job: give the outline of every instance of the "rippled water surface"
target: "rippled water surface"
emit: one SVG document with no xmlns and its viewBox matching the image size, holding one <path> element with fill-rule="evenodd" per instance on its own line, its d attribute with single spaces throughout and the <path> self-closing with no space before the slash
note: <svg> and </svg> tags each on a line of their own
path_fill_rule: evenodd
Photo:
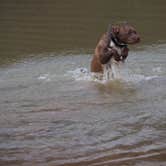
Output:
<svg viewBox="0 0 166 166">
<path fill-rule="evenodd" d="M 0 115 L 0 165 L 5 166 L 21 165 L 76 166 L 166 166 L 166 160 L 166 54 L 165 13 L 165 2 L 161 0 L 158 1 L 152 0 L 150 4 L 142 1 L 128 1 L 120 5 L 120 1 L 113 2 L 109 1 L 103 2 L 98 0 L 90 2 L 78 1 L 71 0 L 70 3 L 67 1 L 22 1 L 16 0 L 10 1 L 8 0 L 0 2 L 1 13 L 0 18 L 2 24 L 0 28 Z M 142 41 L 139 45 L 130 48 L 130 54 L 125 64 L 121 69 L 120 79 L 109 82 L 95 80 L 89 70 L 89 66 L 95 45 L 102 32 L 104 32 L 108 24 L 111 20 L 116 21 L 128 20 L 135 24 L 141 35 Z"/>
</svg>

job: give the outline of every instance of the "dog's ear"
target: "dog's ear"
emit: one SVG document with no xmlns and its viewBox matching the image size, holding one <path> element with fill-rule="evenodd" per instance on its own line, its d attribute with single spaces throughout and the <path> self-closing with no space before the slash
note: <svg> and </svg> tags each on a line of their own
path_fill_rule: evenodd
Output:
<svg viewBox="0 0 166 166">
<path fill-rule="evenodd" d="M 120 29 L 121 28 L 117 25 L 113 25 L 112 28 L 113 35 L 114 33 L 115 35 L 119 33 Z"/>
<path fill-rule="evenodd" d="M 112 32 L 112 25 L 110 23 L 107 29 L 107 33 L 110 35 Z"/>
</svg>

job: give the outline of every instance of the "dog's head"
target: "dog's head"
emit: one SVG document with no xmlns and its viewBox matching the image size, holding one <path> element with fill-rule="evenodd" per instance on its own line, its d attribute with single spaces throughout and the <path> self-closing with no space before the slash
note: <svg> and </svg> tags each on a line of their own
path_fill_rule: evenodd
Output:
<svg viewBox="0 0 166 166">
<path fill-rule="evenodd" d="M 138 34 L 133 26 L 127 23 L 120 23 L 122 24 L 113 25 L 110 30 L 111 34 L 115 35 L 113 36 L 117 38 L 119 42 L 127 44 L 135 44 L 140 42 L 140 38 L 139 34 Z"/>
</svg>

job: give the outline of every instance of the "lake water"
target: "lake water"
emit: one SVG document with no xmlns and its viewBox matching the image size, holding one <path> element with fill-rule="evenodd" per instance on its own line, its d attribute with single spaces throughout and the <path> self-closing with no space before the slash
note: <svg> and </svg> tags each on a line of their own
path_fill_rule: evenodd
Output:
<svg viewBox="0 0 166 166">
<path fill-rule="evenodd" d="M 147 1 L 139 0 L 113 1 L 107 0 L 103 1 L 97 0 L 87 1 L 61 0 L 57 1 L 50 0 L 46 1 L 42 0 L 2 0 L 0 3 L 0 20 L 1 24 L 0 29 L 0 165 L 5 166 L 31 165 L 38 166 L 138 166 L 146 165 L 147 166 L 166 166 L 166 76 L 166 34 L 165 30 L 166 24 L 166 1 L 162 0 L 155 0 Z M 99 38 L 106 30 L 109 23 L 121 22 L 119 21 L 128 21 L 134 25 L 141 36 L 142 40 L 140 44 L 130 47 L 129 56 L 121 71 L 121 80 L 115 80 L 108 83 L 95 80 L 91 77 L 90 68 L 90 63 L 94 49 Z"/>
</svg>

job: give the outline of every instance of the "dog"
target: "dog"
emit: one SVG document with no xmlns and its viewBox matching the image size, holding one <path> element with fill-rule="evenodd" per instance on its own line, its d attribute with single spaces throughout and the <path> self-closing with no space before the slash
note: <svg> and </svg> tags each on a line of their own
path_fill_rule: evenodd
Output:
<svg viewBox="0 0 166 166">
<path fill-rule="evenodd" d="M 114 78 L 113 69 L 113 64 L 115 64 L 117 65 L 121 63 L 124 63 L 128 55 L 129 50 L 128 48 L 128 44 L 135 44 L 140 42 L 140 37 L 133 26 L 128 23 L 119 23 L 121 24 L 117 24 L 110 26 L 109 27 L 106 33 L 103 34 L 96 47 L 95 50 L 91 63 L 91 72 L 96 73 L 101 73 L 105 75 L 107 80 L 112 79 Z"/>
</svg>

